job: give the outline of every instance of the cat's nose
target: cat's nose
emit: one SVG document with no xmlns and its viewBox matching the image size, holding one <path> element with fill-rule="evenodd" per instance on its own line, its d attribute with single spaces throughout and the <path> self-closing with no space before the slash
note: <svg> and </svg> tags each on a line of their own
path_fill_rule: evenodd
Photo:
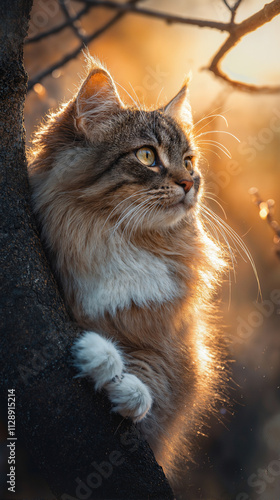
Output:
<svg viewBox="0 0 280 500">
<path fill-rule="evenodd" d="M 183 188 L 186 194 L 187 193 L 188 193 L 193 185 L 193 181 L 191 180 L 183 179 L 179 181 L 179 183 Z"/>
</svg>

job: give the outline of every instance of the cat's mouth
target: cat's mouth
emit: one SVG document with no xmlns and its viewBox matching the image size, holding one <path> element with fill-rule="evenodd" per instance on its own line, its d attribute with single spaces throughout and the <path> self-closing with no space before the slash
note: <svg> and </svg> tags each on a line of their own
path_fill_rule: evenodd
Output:
<svg viewBox="0 0 280 500">
<path fill-rule="evenodd" d="M 178 194 L 175 199 L 168 204 L 170 205 L 166 208 L 175 209 L 182 209 L 187 210 L 191 208 L 196 204 L 197 200 L 197 192 L 194 187 L 193 185 L 190 190 L 181 194 L 179 198 Z"/>
</svg>

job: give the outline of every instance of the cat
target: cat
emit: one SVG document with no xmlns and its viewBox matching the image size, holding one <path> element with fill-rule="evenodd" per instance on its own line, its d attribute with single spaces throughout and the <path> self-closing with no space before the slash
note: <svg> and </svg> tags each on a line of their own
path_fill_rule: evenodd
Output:
<svg viewBox="0 0 280 500">
<path fill-rule="evenodd" d="M 113 410 L 137 424 L 150 444 L 158 461 L 171 479 L 182 456 L 189 458 L 192 438 L 201 428 L 207 415 L 212 411 L 219 398 L 223 398 L 223 387 L 226 377 L 223 333 L 219 326 L 217 290 L 227 263 L 224 251 L 205 230 L 200 211 L 203 194 L 203 180 L 199 168 L 199 154 L 188 93 L 188 80 L 166 106 L 151 111 L 138 105 L 128 106 L 122 102 L 110 73 L 99 61 L 88 56 L 87 75 L 76 95 L 45 123 L 36 133 L 30 153 L 29 168 L 34 210 L 40 225 L 42 237 L 55 273 L 62 287 L 66 302 L 76 322 L 84 331 L 74 344 L 73 351 L 79 374 L 92 378 L 96 390 L 105 390 Z"/>
</svg>

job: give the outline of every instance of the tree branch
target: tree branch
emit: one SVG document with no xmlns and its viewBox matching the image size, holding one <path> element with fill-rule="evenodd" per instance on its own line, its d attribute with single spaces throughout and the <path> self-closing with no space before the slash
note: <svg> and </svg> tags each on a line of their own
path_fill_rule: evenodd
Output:
<svg viewBox="0 0 280 500">
<path fill-rule="evenodd" d="M 97 38 L 105 32 L 122 18 L 127 12 L 120 12 L 115 15 L 99 29 L 95 31 L 91 34 L 87 36 L 83 36 L 83 41 L 78 47 L 45 70 L 40 73 L 33 78 L 29 80 L 28 85 L 27 91 L 29 91 L 38 83 L 42 81 L 45 77 L 49 75 L 54 71 L 65 65 L 68 62 L 78 56 L 82 49 L 86 47 L 90 42 Z M 129 0 L 127 4 L 133 4 L 140 0 Z"/>
<path fill-rule="evenodd" d="M 229 10 L 230 10 L 231 14 L 231 23 L 233 23 L 235 18 L 236 14 L 238 8 L 241 3 L 242 0 L 237 0 L 232 7 L 227 0 L 223 0 L 224 3 Z"/>
<path fill-rule="evenodd" d="M 182 17 L 136 6 L 137 0 L 133 0 L 126 3 L 120 3 L 115 1 L 101 0 L 76 0 L 87 5 L 77 16 L 71 18 L 63 0 L 59 0 L 65 14 L 68 18 L 66 22 L 60 25 L 60 26 L 31 39 L 29 43 L 55 33 L 59 31 L 67 26 L 71 26 L 76 35 L 82 42 L 75 50 L 63 57 L 59 61 L 36 76 L 29 83 L 28 90 L 30 90 L 44 78 L 77 56 L 83 48 L 83 47 L 106 31 L 125 14 L 130 13 L 158 19 L 166 22 L 170 24 L 177 23 L 191 25 L 206 28 L 216 29 L 222 32 L 228 32 L 229 36 L 219 49 L 208 66 L 203 68 L 211 72 L 216 76 L 238 90 L 259 93 L 276 93 L 280 91 L 280 86 L 260 85 L 249 84 L 236 80 L 231 79 L 221 68 L 221 64 L 228 52 L 234 48 L 241 40 L 244 36 L 271 21 L 274 17 L 280 13 L 280 0 L 275 0 L 266 5 L 259 11 L 238 24 L 234 23 L 235 16 L 238 8 L 243 0 L 238 0 L 231 6 L 227 0 L 222 0 L 231 13 L 231 21 L 226 23 Z M 94 7 L 118 10 L 118 12 L 108 23 L 90 35 L 84 36 L 75 25 L 76 20 L 83 15 L 85 8 L 90 8 Z"/>
<path fill-rule="evenodd" d="M 31 38 L 27 38 L 25 41 L 25 45 L 31 44 L 39 41 L 47 37 L 58 33 L 66 28 L 71 26 L 74 22 L 78 20 L 83 16 L 90 10 L 90 7 L 91 6 L 87 5 L 79 11 L 75 16 L 71 17 L 64 22 L 57 26 L 51 29 L 38 34 L 38 35 L 34 36 Z"/>
<path fill-rule="evenodd" d="M 234 23 L 234 19 L 238 8 L 241 4 L 241 0 L 237 0 L 235 4 L 231 7 L 228 2 L 224 0 L 225 4 L 232 14 L 231 23 L 224 23 L 180 17 L 151 10 L 111 1 L 103 0 L 77 0 L 86 3 L 91 6 L 100 6 L 106 8 L 118 10 L 160 19 L 169 23 L 177 23 L 193 25 L 200 27 L 206 27 L 228 32 L 229 36 L 225 42 L 213 58 L 209 66 L 202 69 L 207 69 L 226 82 L 238 90 L 263 93 L 275 93 L 280 91 L 280 86 L 270 86 L 266 85 L 262 86 L 252 85 L 230 79 L 221 69 L 220 66 L 225 56 L 244 36 L 262 26 L 271 20 L 280 13 L 280 0 L 275 0 L 265 5 L 262 9 L 239 24 Z"/>
<path fill-rule="evenodd" d="M 230 31 L 230 24 L 215 21 L 211 21 L 188 18 L 183 17 L 152 10 L 153 9 L 147 9 L 132 5 L 119 3 L 114 1 L 100 0 L 76 0 L 79 2 L 85 3 L 91 6 L 102 7 L 104 8 L 117 10 L 120 12 L 130 13 L 153 18 L 165 21 L 169 24 L 175 23 L 191 25 L 202 27 L 217 29 L 221 31 Z"/>
<path fill-rule="evenodd" d="M 29 80 L 28 87 L 28 92 L 33 88 L 35 84 L 40 82 L 47 76 L 51 74 L 54 70 L 58 69 L 63 66 L 68 62 L 78 56 L 82 49 L 86 47 L 87 44 L 98 37 L 106 31 L 123 17 L 124 15 L 123 13 L 119 13 L 112 17 L 112 19 L 106 23 L 100 28 L 87 37 L 84 37 L 84 41 L 78 47 L 55 63 L 37 75 L 33 78 Z"/>
<path fill-rule="evenodd" d="M 59 4 L 66 18 L 66 20 L 70 22 L 70 27 L 74 33 L 80 40 L 83 44 L 86 44 L 87 41 L 86 38 L 78 25 L 76 20 L 74 21 L 73 22 L 67 6 L 65 2 L 65 0 L 59 0 Z"/>
<path fill-rule="evenodd" d="M 213 58 L 210 64 L 206 69 L 211 71 L 218 77 L 222 79 L 236 89 L 249 92 L 270 93 L 276 93 L 280 91 L 280 86 L 270 86 L 266 85 L 262 86 L 253 85 L 230 79 L 221 69 L 221 64 L 228 52 L 239 43 L 244 36 L 271 21 L 274 17 L 280 13 L 280 0 L 275 0 L 270 3 L 265 5 L 262 9 L 239 24 L 233 24 L 230 30 L 230 34 L 226 41 L 220 48 Z"/>
</svg>

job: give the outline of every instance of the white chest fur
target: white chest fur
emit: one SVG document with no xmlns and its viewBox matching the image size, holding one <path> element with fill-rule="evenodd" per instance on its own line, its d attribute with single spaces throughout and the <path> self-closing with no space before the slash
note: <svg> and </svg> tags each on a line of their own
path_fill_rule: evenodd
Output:
<svg viewBox="0 0 280 500">
<path fill-rule="evenodd" d="M 94 263 L 94 271 L 86 277 L 79 277 L 77 285 L 79 289 L 78 294 L 81 301 L 85 313 L 91 317 L 96 317 L 105 313 L 106 311 L 114 315 L 118 309 L 129 308 L 132 302 L 139 306 L 144 306 L 152 302 L 158 304 L 173 300 L 179 295 L 179 291 L 172 274 L 171 267 L 162 259 L 144 250 L 129 246 L 123 246 L 113 251 L 107 249 L 107 253 L 101 257 L 95 254 Z"/>
</svg>

